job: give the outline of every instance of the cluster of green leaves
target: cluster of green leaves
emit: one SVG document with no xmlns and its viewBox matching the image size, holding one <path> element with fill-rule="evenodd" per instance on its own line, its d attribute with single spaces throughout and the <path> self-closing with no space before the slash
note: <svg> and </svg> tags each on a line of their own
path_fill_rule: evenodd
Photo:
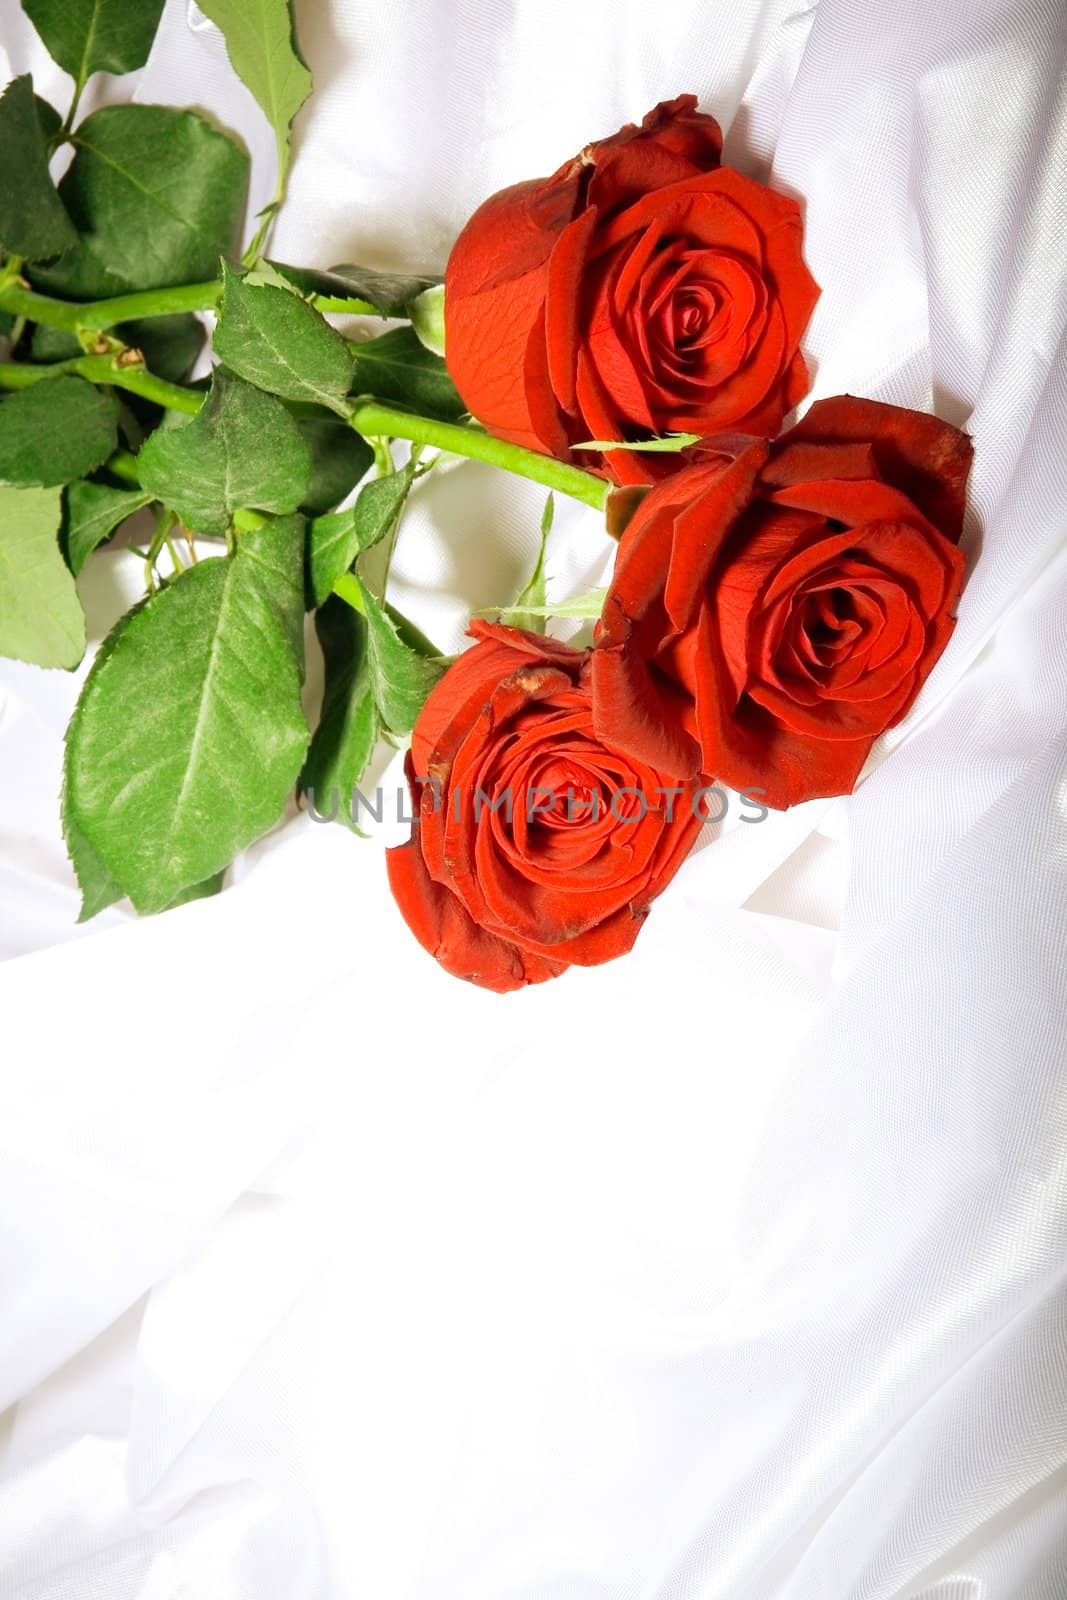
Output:
<svg viewBox="0 0 1067 1600">
<path fill-rule="evenodd" d="M 316 519 L 311 525 L 310 570 L 316 609 L 315 625 L 325 662 L 325 690 L 321 717 L 309 750 L 301 787 L 320 797 L 338 793 L 338 817 L 355 827 L 350 801 L 382 733 L 409 732 L 443 664 L 374 591 L 357 569 L 360 556 L 394 535 L 417 471 L 411 461 L 400 471 L 368 483 L 351 509 Z"/>
<path fill-rule="evenodd" d="M 321 314 L 369 307 L 397 318 L 434 284 L 345 266 L 324 273 L 268 264 L 259 251 L 284 189 L 291 124 L 312 86 L 294 39 L 289 0 L 200 0 L 225 37 L 231 62 L 268 117 L 276 136 L 279 186 L 243 263 L 238 261 L 248 182 L 248 157 L 231 136 L 194 111 L 144 105 L 113 105 L 76 120 L 77 99 L 93 72 L 128 73 L 148 59 L 163 0 L 24 0 L 24 8 L 55 59 L 74 78 L 74 100 L 66 119 L 35 95 L 29 76 L 14 79 L 0 100 L 0 334 L 12 347 L 0 380 L 0 556 L 0 653 L 47 667 L 74 669 L 85 654 L 86 628 L 75 582 L 86 561 L 137 514 L 150 514 L 146 596 L 109 634 L 89 670 L 67 737 L 62 819 L 87 918 L 124 895 L 142 912 L 155 912 L 215 888 L 232 856 L 278 821 L 294 788 L 351 794 L 382 735 L 407 733 L 441 667 L 429 643 L 394 612 L 359 564 L 368 550 L 391 544 L 420 465 L 414 460 L 395 472 L 386 446 L 377 452 L 381 475 L 366 480 L 376 453 L 348 422 L 357 395 L 451 422 L 463 412 L 442 360 L 407 325 L 352 345 Z M 305 612 L 312 609 L 325 663 L 325 696 L 313 736 L 302 711 Z M 171 310 L 175 289 L 202 286 L 184 304 L 217 305 L 213 368 L 207 383 L 188 383 L 205 335 L 196 315 Z M 152 564 L 178 527 L 195 557 L 161 577 Z M 112 322 L 100 302 L 133 298 L 137 313 Z M 50 157 L 64 140 L 74 155 L 57 186 Z M 433 294 L 418 313 L 429 325 Z"/>
</svg>

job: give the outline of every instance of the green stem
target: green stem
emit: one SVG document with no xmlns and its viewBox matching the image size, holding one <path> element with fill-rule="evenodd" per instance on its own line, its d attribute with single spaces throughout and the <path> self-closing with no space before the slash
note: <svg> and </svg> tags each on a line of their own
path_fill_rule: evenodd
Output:
<svg viewBox="0 0 1067 1600">
<path fill-rule="evenodd" d="M 268 233 L 281 204 L 281 194 L 277 191 L 262 213 L 259 226 L 242 259 L 242 264 L 247 267 L 253 266 L 260 258 Z"/>
<path fill-rule="evenodd" d="M 563 493 L 599 510 L 605 509 L 611 487 L 609 483 L 578 468 L 467 427 L 445 423 L 385 407 L 371 400 L 358 402 L 348 420 L 359 433 L 371 437 L 389 435 L 494 465 Z"/>
<path fill-rule="evenodd" d="M 11 283 L 0 292 L 0 308 L 23 315 L 36 322 L 70 331 L 101 332 L 123 322 L 184 312 L 208 311 L 214 309 L 221 293 L 220 281 L 136 292 L 101 301 L 80 303 L 60 300 L 25 287 L 22 283 Z"/>
<path fill-rule="evenodd" d="M 87 76 L 84 71 L 79 71 L 75 78 L 73 96 L 67 114 L 61 127 L 54 139 L 54 148 L 65 141 L 71 133 L 84 89 L 87 81 Z"/>
<path fill-rule="evenodd" d="M 9 362 L 0 362 L 0 389 L 16 390 L 28 387 L 39 377 L 46 375 L 46 369 L 39 370 L 21 363 Z"/>
<path fill-rule="evenodd" d="M 174 519 L 173 513 L 168 511 L 164 506 L 159 508 L 152 537 L 145 558 L 145 582 L 150 594 L 155 590 L 155 565 L 164 543 L 168 538 L 170 527 Z"/>
<path fill-rule="evenodd" d="M 222 290 L 221 281 L 146 290 L 94 302 L 70 302 L 39 293 L 27 287 L 23 281 L 11 280 L 0 289 L 0 308 L 42 324 L 75 332 L 102 332 L 121 323 L 143 318 L 163 317 L 185 312 L 206 312 L 216 309 Z M 347 300 L 315 295 L 310 302 L 320 311 L 336 311 L 354 315 L 381 315 L 377 308 L 357 296 Z"/>
<path fill-rule="evenodd" d="M 173 570 L 173 575 L 178 576 L 184 569 L 183 564 L 180 560 L 175 545 L 169 533 L 164 536 L 164 544 L 170 558 Z"/>
<path fill-rule="evenodd" d="M 204 396 L 197 391 L 184 388 L 157 377 L 139 363 L 122 364 L 121 356 L 105 355 L 80 357 L 68 361 L 35 366 L 22 363 L 0 362 L 0 389 L 22 389 L 62 374 L 74 374 L 94 383 L 118 387 L 140 396 L 166 408 L 194 414 L 201 408 Z"/>
<path fill-rule="evenodd" d="M 102 468 L 120 481 L 134 488 L 141 487 L 136 456 L 125 450 L 119 450 L 110 456 L 104 463 Z"/>
<path fill-rule="evenodd" d="M 279 133 L 276 138 L 277 175 L 274 195 L 260 215 L 260 224 L 242 259 L 245 266 L 251 266 L 260 258 L 271 228 L 285 197 L 289 160 L 289 135 Z"/>
</svg>

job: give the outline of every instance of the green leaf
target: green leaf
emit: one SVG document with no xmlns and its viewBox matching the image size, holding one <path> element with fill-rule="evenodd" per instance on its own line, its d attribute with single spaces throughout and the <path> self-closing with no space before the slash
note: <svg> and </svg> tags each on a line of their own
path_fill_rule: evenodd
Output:
<svg viewBox="0 0 1067 1600">
<path fill-rule="evenodd" d="M 430 663 L 437 675 L 447 667 L 447 660 L 439 648 L 408 618 L 387 601 L 383 608 L 395 627 L 398 636 L 405 645 Z"/>
<path fill-rule="evenodd" d="M 295 115 L 311 93 L 312 78 L 297 49 L 289 0 L 200 0 L 200 8 L 224 34 L 231 65 L 265 113 L 275 133 L 281 181 L 288 166 L 290 128 Z"/>
<path fill-rule="evenodd" d="M 77 921 L 83 924 L 124 897 L 123 887 L 112 875 L 77 827 L 66 818 L 64 822 L 67 849 L 82 896 L 82 902 Z"/>
<path fill-rule="evenodd" d="M 315 518 L 310 525 L 309 554 L 312 595 L 316 606 L 322 605 L 339 577 L 348 570 L 361 552 L 372 547 L 389 533 L 402 511 L 415 476 L 415 464 L 410 462 L 401 470 L 365 484 L 353 506 L 342 511 Z"/>
<path fill-rule="evenodd" d="M 545 564 L 547 544 L 554 518 L 554 496 L 550 493 L 547 498 L 541 522 L 539 551 L 533 572 L 518 596 L 510 614 L 512 626 L 532 632 L 545 633 L 544 609 L 547 600 Z"/>
<path fill-rule="evenodd" d="M 271 521 L 244 536 L 235 557 L 205 560 L 179 574 L 122 623 L 111 649 L 105 646 L 89 674 L 67 736 L 64 818 L 68 841 L 83 839 L 142 913 L 162 910 L 186 889 L 212 876 L 278 819 L 302 765 L 309 735 L 300 708 L 300 677 L 289 639 L 293 573 L 279 586 L 270 575 L 292 561 L 290 529 Z"/>
<path fill-rule="evenodd" d="M 474 614 L 478 616 L 494 617 L 512 626 L 525 627 L 526 623 L 516 620 L 521 616 L 540 618 L 599 619 L 607 593 L 607 588 L 599 588 L 567 601 L 539 605 L 525 604 L 521 607 L 489 608 Z"/>
<path fill-rule="evenodd" d="M 444 421 L 455 421 L 465 414 L 465 407 L 442 360 L 424 347 L 413 330 L 409 327 L 394 330 L 354 347 L 355 371 L 353 391 L 383 400 L 397 403 L 421 415 Z"/>
<path fill-rule="evenodd" d="M 76 244 L 77 234 L 49 174 L 47 142 L 29 74 L 14 78 L 0 98 L 0 244 L 10 253 L 32 260 L 54 256 Z"/>
<path fill-rule="evenodd" d="M 337 596 L 330 596 L 315 614 L 315 627 L 323 652 L 325 667 L 324 690 L 319 724 L 313 736 L 300 783 L 301 792 L 309 793 L 320 814 L 329 815 L 332 809 L 332 791 L 338 791 L 337 818 L 359 833 L 352 811 L 352 791 L 360 783 L 381 734 L 381 725 L 373 697 L 367 659 L 367 625 L 365 619 Z"/>
<path fill-rule="evenodd" d="M 224 288 L 213 345 L 218 356 L 232 371 L 256 386 L 291 401 L 321 404 L 344 417 L 350 408 L 347 398 L 352 378 L 352 360 L 345 342 L 310 304 L 289 290 L 266 285 L 250 287 L 236 272 L 223 265 Z"/>
<path fill-rule="evenodd" d="M 188 423 L 157 429 L 143 445 L 138 458 L 142 486 L 178 513 L 183 522 L 200 534 L 224 536 L 235 511 L 246 507 L 283 514 L 294 512 L 306 493 L 311 471 L 310 454 L 296 424 L 281 402 L 222 370 L 216 368 L 209 397 L 202 408 Z"/>
<path fill-rule="evenodd" d="M 383 317 L 401 317 L 407 315 L 409 305 L 418 295 L 438 284 L 440 279 L 383 272 L 352 265 L 339 265 L 326 271 L 297 267 L 275 262 L 273 266 L 277 272 L 304 292 L 314 294 L 331 303 L 323 305 L 322 309 L 343 312 L 352 299 L 362 300 L 375 307 Z"/>
<path fill-rule="evenodd" d="M 61 512 L 60 488 L 0 488 L 0 654 L 44 667 L 73 668 L 81 661 L 86 641 L 84 617 L 73 579 L 64 562 L 57 541 Z"/>
<path fill-rule="evenodd" d="M 45 378 L 11 395 L 0 404 L 0 482 L 23 485 L 51 486 L 75 481 L 97 468 L 115 448 L 118 407 L 114 398 L 78 376 L 66 374 Z"/>
<path fill-rule="evenodd" d="M 201 882 L 190 886 L 180 892 L 164 909 L 168 911 L 192 902 L 217 895 L 224 888 L 225 868 Z"/>
<path fill-rule="evenodd" d="M 430 351 L 443 358 L 445 354 L 444 290 L 443 282 L 426 289 L 412 300 L 407 309 L 413 327 L 421 343 Z"/>
<path fill-rule="evenodd" d="M 23 0 L 23 7 L 54 60 L 82 86 L 91 74 L 100 71 L 121 74 L 140 68 L 147 60 L 163 8 L 163 0 Z"/>
<path fill-rule="evenodd" d="M 300 514 L 267 519 L 255 518 L 256 527 L 241 534 L 239 546 L 248 566 L 248 580 L 275 609 L 287 632 L 293 654 L 303 681 L 305 662 L 304 639 L 304 617 L 305 611 L 304 580 L 306 521 Z M 269 537 L 264 536 L 261 530 L 265 523 L 272 529 Z"/>
<path fill-rule="evenodd" d="M 277 288 L 302 298 L 307 298 L 298 287 L 281 274 L 273 264 L 264 257 L 260 257 L 244 272 L 242 281 L 250 287 L 258 287 L 267 286 Z"/>
<path fill-rule="evenodd" d="M 151 501 L 152 495 L 144 491 L 119 489 L 86 481 L 71 483 L 66 492 L 66 509 L 63 540 L 71 572 L 76 578 L 90 554 L 124 521 Z"/>
<path fill-rule="evenodd" d="M 296 407 L 294 413 L 300 432 L 311 453 L 311 480 L 300 509 L 312 517 L 323 514 L 339 504 L 365 475 L 374 460 L 374 450 L 358 432 L 326 410 L 316 407 Z"/>
<path fill-rule="evenodd" d="M 702 436 L 696 434 L 680 432 L 634 441 L 592 440 L 572 445 L 571 450 L 586 450 L 602 452 L 627 451 L 643 453 L 678 453 L 698 442 Z"/>
<path fill-rule="evenodd" d="M 38 119 L 46 145 L 50 145 L 59 133 L 62 126 L 62 117 L 55 107 L 40 96 L 35 96 Z"/>
<path fill-rule="evenodd" d="M 80 235 L 79 243 L 52 265 L 31 274 L 36 285 L 71 297 L 91 299 L 114 296 L 125 291 L 192 283 L 216 277 L 219 257 L 234 252 L 242 220 L 249 165 L 247 154 L 195 112 L 145 105 L 121 105 L 100 109 L 80 124 L 72 138 L 76 155 L 58 190 Z"/>
<path fill-rule="evenodd" d="M 338 582 L 337 591 L 367 622 L 367 666 L 373 698 L 385 727 L 397 734 L 410 731 L 429 692 L 444 670 L 443 663 L 427 659 L 402 640 L 395 623 L 357 574 L 345 574 Z"/>
<path fill-rule="evenodd" d="M 69 780 L 69 743 L 65 751 L 63 780 L 61 796 L 61 820 L 68 853 L 82 896 L 82 903 L 77 921 L 82 924 L 124 897 L 124 890 L 99 857 L 71 814 L 68 802 Z M 142 599 L 119 620 L 99 647 L 90 670 L 90 676 L 101 670 L 108 656 L 114 651 L 128 624 L 147 602 Z"/>
</svg>

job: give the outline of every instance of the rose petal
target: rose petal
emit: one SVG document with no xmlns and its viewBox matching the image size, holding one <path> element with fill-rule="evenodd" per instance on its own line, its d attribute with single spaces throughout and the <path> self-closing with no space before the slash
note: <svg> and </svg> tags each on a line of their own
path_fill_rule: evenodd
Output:
<svg viewBox="0 0 1067 1600">
<path fill-rule="evenodd" d="M 750 499 L 756 478 L 767 456 L 767 445 L 755 441 L 728 465 L 709 476 L 706 469 L 694 468 L 672 480 L 672 494 L 679 492 L 682 482 L 694 484 L 690 504 L 674 515 L 672 544 L 664 591 L 664 606 L 675 629 L 680 632 L 689 621 L 722 546 Z M 643 509 L 651 516 L 654 512 L 652 492 Z"/>
<path fill-rule="evenodd" d="M 877 478 L 877 465 L 872 444 L 866 442 L 838 444 L 815 443 L 795 439 L 791 444 L 779 439 L 771 448 L 771 454 L 761 474 L 761 484 L 771 488 L 783 488 L 795 484 Z"/>
<path fill-rule="evenodd" d="M 669 415 L 668 426 L 673 431 L 693 431 L 714 432 L 729 425 L 750 428 L 749 416 L 770 394 L 779 392 L 780 375 L 786 351 L 786 331 L 781 309 L 773 300 L 768 309 L 766 327 L 745 362 L 732 376 L 703 395 L 697 408 L 680 408 Z"/>
<path fill-rule="evenodd" d="M 545 326 L 548 376 L 559 404 L 569 413 L 577 410 L 576 383 L 577 355 L 579 344 L 579 312 L 582 295 L 582 278 L 590 239 L 597 224 L 598 214 L 595 208 L 589 208 L 569 223 L 560 235 L 549 259 L 546 287 Z"/>
<path fill-rule="evenodd" d="M 386 864 L 391 890 L 405 921 L 421 945 L 450 973 L 501 994 L 555 977 L 567 969 L 568 961 L 519 948 L 478 926 L 451 891 L 429 878 L 420 852 L 417 825 L 409 842 L 386 851 Z"/>
<path fill-rule="evenodd" d="M 614 217 L 598 232 L 596 251 L 607 251 L 629 236 L 653 225 L 701 245 L 730 249 L 762 266 L 764 252 L 761 215 L 778 222 L 788 213 L 797 214 L 796 204 L 725 167 L 648 192 Z M 776 205 L 786 208 L 779 215 Z M 772 197 L 764 206 L 763 197 Z"/>
<path fill-rule="evenodd" d="M 579 652 L 571 652 L 574 662 L 571 673 L 550 661 L 511 661 L 511 670 L 492 685 L 486 702 L 463 729 L 452 761 L 449 783 L 439 815 L 440 854 L 437 849 L 437 839 L 429 832 L 423 846 L 430 875 L 451 883 L 470 905 L 478 890 L 475 882 L 469 810 L 482 768 L 484 752 L 488 744 L 501 738 L 501 731 L 530 702 L 570 689 L 574 680 L 572 675 L 582 658 Z M 452 795 L 458 790 L 461 797 L 458 805 L 452 803 Z"/>
<path fill-rule="evenodd" d="M 591 436 L 600 440 L 623 439 L 624 435 L 601 385 L 587 350 L 583 347 L 579 350 L 577 376 L 577 395 L 579 407 Z M 633 451 L 606 451 L 601 458 L 604 466 L 619 486 L 654 483 L 654 476 L 648 465 Z"/>
<path fill-rule="evenodd" d="M 700 750 L 686 727 L 687 700 L 683 692 L 666 678 L 654 677 L 646 658 L 636 651 L 626 648 L 631 630 L 618 604 L 609 598 L 604 615 L 611 618 L 609 643 L 593 650 L 591 668 L 594 726 L 599 737 L 659 771 L 686 779 L 695 777 L 700 771 Z"/>
<path fill-rule="evenodd" d="M 686 95 L 660 104 L 645 116 L 639 129 L 629 124 L 610 138 L 591 145 L 587 155 L 592 164 L 589 192 L 589 201 L 605 211 L 649 189 L 663 186 L 717 166 L 721 155 L 722 133 L 714 118 L 696 111 L 696 96 Z"/>
<path fill-rule="evenodd" d="M 824 526 L 821 521 L 803 513 L 771 510 L 758 503 L 737 525 L 727 550 L 710 580 L 709 596 L 723 660 L 736 696 L 743 692 L 749 673 L 749 634 L 767 585 L 784 561 L 808 544 L 818 541 Z"/>
<path fill-rule="evenodd" d="M 609 411 L 623 428 L 656 431 L 656 422 L 632 356 L 616 324 L 612 304 L 612 269 L 603 275 L 595 293 L 588 327 L 583 340 L 583 350 L 587 357 L 586 373 L 595 374 L 597 388 L 604 393 L 605 412 Z"/>
<path fill-rule="evenodd" d="M 928 521 L 909 498 L 898 490 L 877 480 L 833 480 L 797 482 L 769 493 L 766 498 L 773 504 L 789 506 L 814 512 L 854 529 L 876 521 L 905 522 L 922 529 L 935 539 L 941 537 L 934 525 Z"/>
<path fill-rule="evenodd" d="M 922 649 L 923 636 L 921 624 L 910 667 L 902 667 L 889 690 L 876 699 L 856 703 L 849 700 L 824 697 L 816 699 L 812 705 L 804 704 L 797 696 L 761 679 L 750 682 L 746 697 L 772 714 L 778 726 L 822 743 L 832 740 L 854 741 L 865 736 L 871 742 L 891 725 L 901 705 L 913 698 L 916 689 L 914 670 Z"/>
<path fill-rule="evenodd" d="M 523 661 L 548 661 L 576 674 L 582 658 L 572 647 L 551 638 L 474 618 L 469 629 L 470 636 L 482 643 L 482 649 L 463 652 L 431 691 L 420 712 L 412 738 L 412 760 L 416 776 L 429 777 L 429 766 L 435 762 L 439 769 L 450 764 L 461 736 L 461 732 L 477 709 L 487 704 L 497 683 Z"/>
<path fill-rule="evenodd" d="M 943 535 L 955 542 L 960 536 L 965 505 L 966 487 L 973 451 L 969 436 L 934 416 L 847 395 L 817 401 L 782 441 L 785 446 L 799 440 L 838 443 L 861 441 L 871 442 L 883 478 L 910 498 Z"/>
<path fill-rule="evenodd" d="M 778 567 L 763 593 L 762 602 L 769 605 L 781 595 L 792 592 L 808 577 L 851 552 L 867 554 L 882 567 L 893 580 L 906 586 L 926 619 L 946 604 L 948 596 L 954 589 L 964 561 L 960 552 L 932 529 L 928 533 L 900 522 L 879 521 L 806 542 L 796 554 Z"/>
<path fill-rule="evenodd" d="M 791 352 L 796 350 L 820 296 L 820 290 L 802 256 L 803 228 L 799 208 L 795 203 L 757 184 L 758 198 L 743 201 L 751 215 L 767 216 L 763 222 L 766 268 L 784 318 L 787 346 Z M 768 214 L 773 211 L 777 213 L 777 220 L 772 220 Z"/>
<path fill-rule="evenodd" d="M 562 178 L 521 182 L 491 196 L 473 213 L 455 242 L 446 269 L 446 320 L 449 300 L 460 302 L 513 283 L 545 267 L 560 232 L 574 216 L 580 204 L 581 185 L 577 174 Z"/>
</svg>

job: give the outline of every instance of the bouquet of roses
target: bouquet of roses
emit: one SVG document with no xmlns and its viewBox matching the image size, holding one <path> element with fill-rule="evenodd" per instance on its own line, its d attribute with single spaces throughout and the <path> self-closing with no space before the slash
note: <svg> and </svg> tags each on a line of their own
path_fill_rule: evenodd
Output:
<svg viewBox="0 0 1067 1600">
<path fill-rule="evenodd" d="M 416 937 L 451 972 L 500 991 L 624 954 L 705 824 L 709 789 L 722 782 L 770 809 L 851 791 L 876 739 L 906 714 L 950 636 L 963 573 L 960 539 L 971 447 L 965 434 L 931 416 L 848 396 L 822 400 L 781 432 L 810 383 L 800 344 L 819 291 L 805 264 L 798 203 L 722 165 L 720 126 L 684 95 L 584 149 L 556 172 L 491 196 L 461 231 L 441 283 L 345 265 L 323 272 L 269 259 L 271 223 L 284 197 L 291 121 L 311 90 L 286 0 L 200 0 L 277 135 L 278 189 L 240 256 L 247 156 L 197 112 L 119 104 L 78 119 L 80 93 L 94 71 L 129 72 L 146 61 L 163 2 L 23 0 L 25 10 L 75 89 L 65 116 L 17 77 L 0 97 L 0 391 L 0 653 L 48 668 L 76 668 L 87 644 L 75 577 L 98 548 L 144 525 L 144 595 L 98 649 L 68 731 L 61 813 L 86 918 L 124 896 L 146 914 L 216 890 L 232 857 L 278 821 L 294 788 L 311 803 L 340 794 L 342 819 L 380 740 L 410 737 L 411 840 L 387 853 L 394 897 Z M 597 508 L 618 548 L 607 590 L 548 605 L 542 553 L 521 595 L 501 597 L 498 621 L 473 621 L 471 647 L 450 661 L 388 599 L 389 562 L 411 488 L 443 454 L 479 458 Z M 311 730 L 301 709 L 305 612 L 312 611 L 326 666 L 321 715 Z M 548 635 L 549 617 L 590 619 L 585 648 Z M 329 317 L 389 319 L 349 340 Z M 210 376 L 193 381 L 208 315 L 212 317 Z"/>
</svg>

